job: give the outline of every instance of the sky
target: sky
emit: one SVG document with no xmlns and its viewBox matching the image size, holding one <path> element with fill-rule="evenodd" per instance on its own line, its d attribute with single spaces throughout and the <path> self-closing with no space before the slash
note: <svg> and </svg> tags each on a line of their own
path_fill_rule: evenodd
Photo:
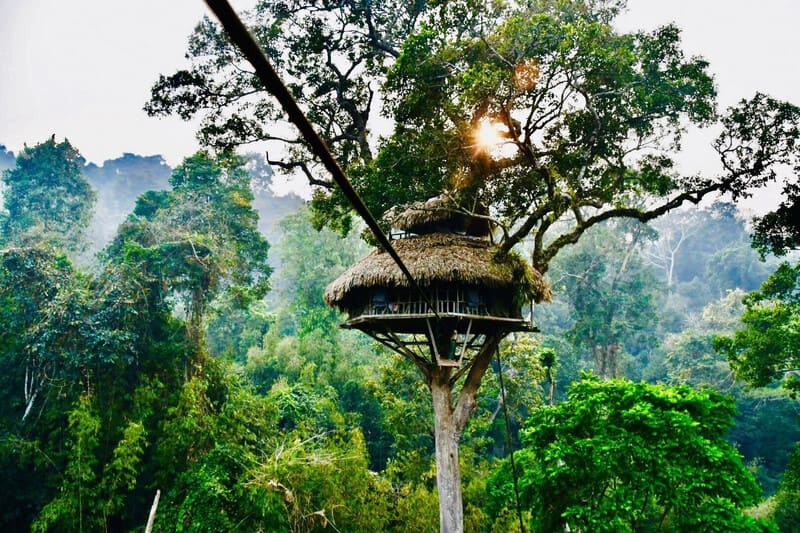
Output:
<svg viewBox="0 0 800 533">
<path fill-rule="evenodd" d="M 68 138 L 88 160 L 98 163 L 131 152 L 143 155 L 162 154 L 171 166 L 199 148 L 194 136 L 196 126 L 176 118 L 150 118 L 141 110 L 159 73 L 168 74 L 186 65 L 184 57 L 189 33 L 208 9 L 202 0 L 0 0 L 0 143 L 17 153 L 26 141 L 31 146 L 52 136 Z M 684 49 L 691 55 L 701 55 L 709 60 L 718 85 L 720 105 L 726 107 L 758 90 L 800 105 L 800 32 L 795 28 L 800 20 L 800 0 L 629 0 L 629 10 L 617 24 L 623 30 L 648 29 L 673 21 L 683 30 Z M 712 169 L 714 165 L 713 153 L 707 148 L 713 133 L 693 132 L 686 140 L 685 166 L 688 171 Z M 251 5 L 252 0 L 232 1 L 235 8 Z"/>
</svg>

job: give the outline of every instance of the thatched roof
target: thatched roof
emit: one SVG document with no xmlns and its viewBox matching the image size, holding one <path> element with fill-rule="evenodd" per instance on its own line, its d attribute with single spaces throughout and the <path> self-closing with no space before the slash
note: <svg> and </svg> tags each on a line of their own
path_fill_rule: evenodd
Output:
<svg viewBox="0 0 800 533">
<path fill-rule="evenodd" d="M 420 201 L 404 206 L 396 206 L 388 210 L 383 217 L 389 224 L 393 228 L 415 234 L 426 234 L 443 231 L 456 232 L 466 232 L 473 235 L 483 236 L 488 234 L 488 223 L 485 221 L 460 211 L 456 202 L 450 195 L 445 194 L 424 201 Z"/>
<path fill-rule="evenodd" d="M 399 255 L 420 286 L 425 287 L 437 283 L 449 283 L 517 291 L 538 301 L 550 299 L 550 289 L 542 276 L 517 255 L 509 254 L 500 259 L 497 249 L 484 240 L 452 234 L 435 233 L 391 241 Z M 329 304 L 346 310 L 351 296 L 355 293 L 379 287 L 392 288 L 409 287 L 409 283 L 389 254 L 385 251 L 376 249 L 348 269 L 325 289 L 324 299 Z"/>
</svg>

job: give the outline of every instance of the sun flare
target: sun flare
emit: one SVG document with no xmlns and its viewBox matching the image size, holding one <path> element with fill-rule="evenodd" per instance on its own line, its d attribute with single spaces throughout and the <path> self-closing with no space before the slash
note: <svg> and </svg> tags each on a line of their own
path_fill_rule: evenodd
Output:
<svg viewBox="0 0 800 533">
<path fill-rule="evenodd" d="M 474 133 L 475 146 L 477 151 L 491 152 L 496 149 L 499 145 L 503 143 L 503 136 L 501 132 L 502 125 L 487 118 L 482 118 L 479 123 Z"/>
</svg>

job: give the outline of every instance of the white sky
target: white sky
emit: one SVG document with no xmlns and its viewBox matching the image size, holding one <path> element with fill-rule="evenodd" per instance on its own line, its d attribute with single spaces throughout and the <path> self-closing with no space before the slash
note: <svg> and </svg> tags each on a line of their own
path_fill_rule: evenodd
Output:
<svg viewBox="0 0 800 533">
<path fill-rule="evenodd" d="M 201 16 L 209 11 L 201 0 L 0 0 L 0 142 L 17 153 L 25 142 L 35 144 L 55 133 L 58 138 L 67 137 L 89 161 L 100 163 L 129 151 L 143 155 L 162 154 L 172 166 L 197 149 L 193 126 L 176 118 L 156 119 L 147 117 L 141 109 L 159 72 L 169 74 L 183 65 L 188 35 Z M 620 22 L 622 29 L 650 29 L 672 20 L 681 27 L 686 51 L 706 56 L 717 79 L 721 106 L 728 106 L 758 90 L 800 105 L 800 0 L 629 0 L 629 11 Z M 707 151 L 710 134 L 698 133 L 686 139 L 687 169 L 712 168 L 714 155 Z M 234 6 L 251 5 L 253 0 L 239 0 Z"/>
<path fill-rule="evenodd" d="M 188 35 L 207 9 L 202 0 L 0 0 L 0 142 L 17 152 L 24 142 L 35 144 L 55 133 L 58 138 L 67 137 L 88 160 L 98 162 L 129 152 L 145 155 L 164 154 L 169 163 L 174 164 L 197 149 L 193 126 L 176 119 L 156 119 L 147 117 L 142 108 L 159 73 L 170 73 L 183 64 Z"/>
</svg>

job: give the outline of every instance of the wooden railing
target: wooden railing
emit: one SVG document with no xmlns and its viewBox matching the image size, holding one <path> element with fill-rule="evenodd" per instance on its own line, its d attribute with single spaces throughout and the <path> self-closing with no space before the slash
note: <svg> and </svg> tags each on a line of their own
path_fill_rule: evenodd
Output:
<svg viewBox="0 0 800 533">
<path fill-rule="evenodd" d="M 374 303 L 370 304 L 363 309 L 360 314 L 369 316 L 398 314 L 399 315 L 421 315 L 430 313 L 430 308 L 426 302 L 422 301 L 391 301 L 384 303 Z M 435 300 L 432 303 L 437 313 L 448 314 L 460 314 L 484 316 L 490 315 L 485 304 L 481 303 L 475 304 L 471 304 L 462 300 Z"/>
</svg>

